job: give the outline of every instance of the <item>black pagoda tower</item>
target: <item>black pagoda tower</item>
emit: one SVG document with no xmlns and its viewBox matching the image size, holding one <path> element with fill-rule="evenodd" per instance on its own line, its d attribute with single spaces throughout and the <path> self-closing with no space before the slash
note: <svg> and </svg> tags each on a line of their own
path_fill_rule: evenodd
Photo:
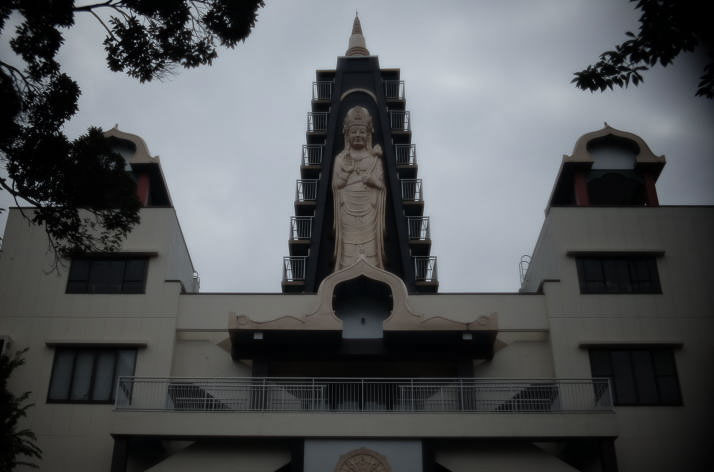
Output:
<svg viewBox="0 0 714 472">
<path fill-rule="evenodd" d="M 356 106 L 366 107 L 373 120 L 373 141 L 380 144 L 383 150 L 384 181 L 386 189 L 384 236 L 384 269 L 400 277 L 410 292 L 436 292 L 438 288 L 436 258 L 430 255 L 431 244 L 429 218 L 423 215 L 424 205 L 422 180 L 417 177 L 416 149 L 412 141 L 410 113 L 406 108 L 404 86 L 399 69 L 381 69 L 377 56 L 369 55 L 359 19 L 355 18 L 346 56 L 338 57 L 336 70 L 318 70 L 312 89 L 312 111 L 307 114 L 306 142 L 303 146 L 301 158 L 301 178 L 296 182 L 295 215 L 290 218 L 289 255 L 284 258 L 282 288 L 285 293 L 315 293 L 323 279 L 334 271 L 335 240 L 333 198 L 331 182 L 335 157 L 344 147 L 342 124 L 348 110 Z"/>
</svg>

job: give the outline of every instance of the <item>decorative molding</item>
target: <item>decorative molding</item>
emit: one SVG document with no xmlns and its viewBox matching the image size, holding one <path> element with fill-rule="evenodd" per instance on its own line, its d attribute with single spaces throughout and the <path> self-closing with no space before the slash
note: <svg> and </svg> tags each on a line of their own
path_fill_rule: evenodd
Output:
<svg viewBox="0 0 714 472">
<path fill-rule="evenodd" d="M 111 137 L 132 143 L 135 147 L 135 152 L 128 160 L 131 164 L 146 163 L 159 163 L 159 157 L 150 155 L 147 144 L 140 136 L 133 134 L 124 132 L 118 129 L 118 125 L 115 125 L 113 128 L 103 133 L 105 137 Z"/>
<path fill-rule="evenodd" d="M 636 164 L 654 164 L 665 165 L 665 155 L 658 156 L 654 154 L 644 140 L 633 133 L 622 131 L 611 127 L 605 122 L 604 127 L 599 130 L 584 134 L 577 140 L 572 153 L 570 156 L 566 155 L 563 156 L 563 162 L 580 163 L 593 164 L 593 158 L 587 148 L 588 144 L 593 140 L 609 136 L 615 136 L 635 143 L 639 147 L 639 152 L 635 158 Z"/>
<path fill-rule="evenodd" d="M 370 449 L 365 448 L 361 448 L 349 452 L 341 456 L 333 472 L 391 472 L 391 467 L 386 457 Z"/>
<path fill-rule="evenodd" d="M 364 93 L 368 95 L 373 99 L 376 104 L 377 102 L 377 98 L 375 94 L 371 91 L 367 89 L 361 88 L 352 88 L 343 93 L 340 97 L 340 101 L 342 101 L 349 95 L 353 93 L 357 93 L 360 92 Z"/>
<path fill-rule="evenodd" d="M 321 282 L 317 294 L 317 307 L 308 314 L 287 314 L 268 321 L 256 321 L 244 314 L 229 313 L 229 330 L 295 330 L 318 331 L 329 330 L 342 331 L 342 320 L 337 317 L 332 307 L 334 290 L 341 283 L 363 276 L 372 280 L 386 284 L 391 290 L 393 307 L 390 315 L 383 323 L 383 331 L 498 331 L 498 314 L 494 312 L 489 314 L 477 315 L 466 321 L 456 321 L 443 314 L 430 316 L 416 313 L 408 306 L 408 292 L 403 280 L 391 273 L 373 266 L 362 257 L 350 267 L 332 273 Z"/>
</svg>

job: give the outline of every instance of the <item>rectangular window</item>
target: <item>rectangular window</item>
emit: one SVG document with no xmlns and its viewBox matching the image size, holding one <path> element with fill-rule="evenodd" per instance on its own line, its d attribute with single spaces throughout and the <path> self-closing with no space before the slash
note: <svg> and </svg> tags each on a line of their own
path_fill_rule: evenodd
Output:
<svg viewBox="0 0 714 472">
<path fill-rule="evenodd" d="M 597 294 L 612 293 L 661 293 L 655 255 L 635 255 L 613 256 L 607 256 L 578 256 L 576 261 L 579 278 L 581 293 Z"/>
<path fill-rule="evenodd" d="M 104 348 L 88 348 L 75 347 L 71 348 L 57 348 L 55 355 L 48 395 L 48 402 L 68 403 L 113 403 L 117 379 L 120 376 L 130 376 L 134 374 L 136 355 L 136 349 Z"/>
<path fill-rule="evenodd" d="M 66 293 L 144 293 L 147 273 L 148 257 L 137 257 L 127 258 L 115 257 L 109 258 L 84 257 L 72 259 Z"/>
<path fill-rule="evenodd" d="M 648 349 L 644 348 L 618 349 L 593 349 L 589 350 L 592 376 L 609 378 L 613 391 L 613 400 L 615 405 L 682 405 L 682 399 L 672 349 L 656 348 Z"/>
</svg>

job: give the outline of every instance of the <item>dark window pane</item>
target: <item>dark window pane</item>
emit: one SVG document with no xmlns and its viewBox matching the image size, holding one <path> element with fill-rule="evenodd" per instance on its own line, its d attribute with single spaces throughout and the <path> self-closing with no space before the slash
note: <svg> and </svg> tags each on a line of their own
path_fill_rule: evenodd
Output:
<svg viewBox="0 0 714 472">
<path fill-rule="evenodd" d="M 658 396 L 652 359 L 650 351 L 644 350 L 632 352 L 632 359 L 634 370 L 635 378 L 639 399 L 639 403 L 646 404 L 654 404 L 658 403 Z"/>
<path fill-rule="evenodd" d="M 133 282 L 142 281 L 145 279 L 146 271 L 146 259 L 127 259 L 126 262 L 126 267 L 124 277 L 124 281 L 135 281 Z"/>
<path fill-rule="evenodd" d="M 634 404 L 637 400 L 635 385 L 630 358 L 630 353 L 627 351 L 612 351 L 612 360 L 614 376 L 614 385 L 616 402 L 620 404 Z"/>
<path fill-rule="evenodd" d="M 609 351 L 601 350 L 594 350 L 590 352 L 590 356 L 592 376 L 595 377 L 608 377 L 612 376 L 612 372 L 610 360 L 610 356 Z"/>
<path fill-rule="evenodd" d="M 71 263 L 69 274 L 69 281 L 86 281 L 89 277 L 90 261 L 85 259 L 74 259 Z"/>
<path fill-rule="evenodd" d="M 53 367 L 52 379 L 48 396 L 48 400 L 74 402 L 108 402 L 114 399 L 117 375 L 133 376 L 136 357 L 136 349 L 109 349 L 64 348 L 57 350 Z"/>
<path fill-rule="evenodd" d="M 665 376 L 661 377 L 658 377 L 657 381 L 660 394 L 660 404 L 677 405 L 682 403 L 680 388 L 676 376 Z"/>
<path fill-rule="evenodd" d="M 611 259 L 603 261 L 603 268 L 605 275 L 605 283 L 608 292 L 613 292 L 617 293 L 622 292 L 627 292 L 631 291 L 627 262 L 622 259 Z"/>
<path fill-rule="evenodd" d="M 624 255 L 615 257 L 598 257 L 594 256 L 578 258 L 577 264 L 582 293 L 660 293 L 655 256 L 630 256 Z"/>
<path fill-rule="evenodd" d="M 136 356 L 136 349 L 125 349 L 118 351 L 118 355 L 116 376 L 132 376 L 134 372 Z"/>
<path fill-rule="evenodd" d="M 601 262 L 596 259 L 583 259 L 582 263 L 584 278 L 587 282 L 603 282 L 603 276 Z"/>
<path fill-rule="evenodd" d="M 51 400 L 67 400 L 69 397 L 69 391 L 72 372 L 72 367 L 74 359 L 74 352 L 66 350 L 57 350 L 55 357 L 52 376 L 48 397 Z"/>
<path fill-rule="evenodd" d="M 123 260 L 94 260 L 92 264 L 90 275 L 90 284 L 89 291 L 97 293 L 117 293 L 121 291 L 124 269 L 125 264 Z"/>
<path fill-rule="evenodd" d="M 145 257 L 124 259 L 119 258 L 101 259 L 94 258 L 73 260 L 68 279 L 67 293 L 143 293 L 145 289 L 145 284 L 148 261 Z"/>
<path fill-rule="evenodd" d="M 94 360 L 93 352 L 81 350 L 77 352 L 74 369 L 74 373 L 72 377 L 72 387 L 70 397 L 71 400 L 85 401 L 90 399 L 90 389 Z"/>
<path fill-rule="evenodd" d="M 663 349 L 653 350 L 653 357 L 654 361 L 655 371 L 657 375 L 675 375 L 676 373 L 674 359 L 672 351 Z"/>
<path fill-rule="evenodd" d="M 116 355 L 115 351 L 107 351 L 99 351 L 96 361 L 94 384 L 92 394 L 92 400 L 97 401 L 107 401 L 111 400 L 114 374 L 114 368 Z"/>
</svg>

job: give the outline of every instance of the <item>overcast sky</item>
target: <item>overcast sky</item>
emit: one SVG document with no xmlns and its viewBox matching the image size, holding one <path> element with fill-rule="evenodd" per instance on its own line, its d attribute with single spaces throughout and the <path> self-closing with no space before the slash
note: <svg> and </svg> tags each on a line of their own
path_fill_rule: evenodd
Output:
<svg viewBox="0 0 714 472">
<path fill-rule="evenodd" d="M 440 292 L 518 291 L 520 255 L 531 254 L 544 218 L 544 210 L 563 154 L 570 154 L 579 135 L 601 128 L 604 123 L 640 135 L 657 155 L 665 154 L 668 162 L 657 184 L 661 205 L 714 204 L 714 102 L 694 96 L 703 61 L 694 54 L 680 56 L 673 67 L 651 71 L 642 86 L 593 95 L 569 84 L 573 73 L 596 61 L 597 55 L 625 39 L 624 31 L 637 29 L 638 12 L 626 0 L 480 1 L 401 1 L 267 0 L 252 34 L 234 50 L 222 50 L 213 66 L 187 71 L 182 69 L 163 82 L 144 84 L 106 69 L 102 46 L 103 30 L 90 15 L 79 16 L 60 53 L 62 66 L 82 87 L 79 112 L 66 128 L 70 136 L 79 136 L 90 124 L 107 129 L 118 123 L 121 130 L 143 136 L 152 155 L 158 154 L 203 292 L 280 292 L 282 257 L 288 254 L 288 221 L 293 212 L 295 180 L 299 177 L 300 151 L 305 139 L 305 114 L 310 110 L 311 88 L 316 69 L 332 69 L 346 48 L 356 8 L 359 12 L 368 47 L 384 67 L 401 69 L 425 194 L 425 213 L 432 221 L 432 255 L 438 256 Z M 8 207 L 7 193 L 0 193 L 0 205 Z M 6 39 L 0 52 L 7 54 Z"/>
</svg>

